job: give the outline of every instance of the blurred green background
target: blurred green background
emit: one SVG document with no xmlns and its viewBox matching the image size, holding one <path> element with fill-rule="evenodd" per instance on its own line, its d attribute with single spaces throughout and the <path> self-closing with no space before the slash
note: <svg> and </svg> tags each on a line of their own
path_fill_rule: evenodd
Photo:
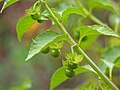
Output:
<svg viewBox="0 0 120 90">
<path fill-rule="evenodd" d="M 54 71 L 61 66 L 61 61 L 63 57 L 64 59 L 64 54 L 69 51 L 68 45 L 66 43 L 62 50 L 62 54 L 59 58 L 54 58 L 48 54 L 46 55 L 40 53 L 33 58 L 29 61 L 25 62 L 25 59 L 27 55 L 30 45 L 31 39 L 35 37 L 39 33 L 44 31 L 52 25 L 50 21 L 46 21 L 42 24 L 37 23 L 31 27 L 29 31 L 24 35 L 22 42 L 18 42 L 16 32 L 16 26 L 17 22 L 21 17 L 25 15 L 25 10 L 29 8 L 35 1 L 36 0 L 20 0 L 20 2 L 18 2 L 8 8 L 4 10 L 2 14 L 0 14 L 0 90 L 47 90 L 49 89 L 50 79 Z M 73 90 L 73 88 L 77 87 L 85 82 L 85 80 L 90 80 L 96 77 L 93 73 L 85 73 L 87 74 L 82 74 L 76 77 L 74 77 L 60 85 L 60 86 L 55 89 L 58 90 L 66 90 L 63 88 L 72 88 L 67 90 Z M 102 52 L 102 50 L 97 51 L 104 46 L 106 38 L 100 37 L 97 42 L 94 43 L 87 51 L 88 55 L 94 60 L 99 59 Z M 48 0 L 51 7 L 55 7 L 56 9 L 61 10 L 70 5 L 75 5 L 74 0 Z M 109 12 L 104 10 L 99 9 L 94 11 L 94 14 L 104 22 L 108 22 L 108 16 Z M 66 27 L 69 31 L 73 37 L 71 27 L 76 25 L 78 16 L 73 14 L 72 16 L 71 14 L 68 20 L 70 28 Z M 120 70 L 116 69 L 114 72 L 116 75 L 115 80 L 114 80 L 117 85 L 119 85 L 120 79 Z M 81 17 L 78 21 L 85 25 L 89 24 L 89 25 L 94 23 L 88 19 L 84 19 Z M 0 8 L 2 7 L 3 3 L 4 2 L 0 3 Z M 120 0 L 116 0 L 117 3 Z M 91 48 L 94 47 L 95 49 Z"/>
</svg>

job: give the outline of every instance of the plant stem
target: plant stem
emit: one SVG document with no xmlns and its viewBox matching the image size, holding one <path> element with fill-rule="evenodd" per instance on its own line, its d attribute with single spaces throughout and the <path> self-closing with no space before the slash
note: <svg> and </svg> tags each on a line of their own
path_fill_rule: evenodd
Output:
<svg viewBox="0 0 120 90">
<path fill-rule="evenodd" d="M 120 21 L 118 20 L 115 25 L 115 28 L 114 29 L 116 33 L 118 33 Z"/>
<path fill-rule="evenodd" d="M 80 53 L 82 53 L 86 59 L 85 59 L 88 64 L 92 67 L 103 80 L 104 82 L 114 90 L 119 90 L 109 79 L 99 68 L 88 56 L 89 55 L 85 55 L 87 54 L 79 47 L 77 45 L 75 49 L 79 49 L 77 51 Z"/>
<path fill-rule="evenodd" d="M 108 76 L 107 78 L 103 72 L 102 74 L 102 72 L 98 67 L 86 54 L 77 44 L 72 38 L 64 27 L 58 20 L 50 9 L 46 3 L 46 2 L 43 1 L 43 5 L 44 5 L 46 9 L 49 13 L 57 26 L 58 26 L 62 33 L 66 34 L 67 36 L 68 34 L 68 39 L 72 42 L 70 43 L 73 47 L 74 44 L 76 46 L 78 51 L 80 52 L 78 53 L 82 53 L 86 59 L 85 58 L 86 61 L 97 73 L 104 81 L 105 83 L 106 81 L 106 85 L 107 84 L 114 90 L 119 90 L 108 78 Z"/>
<path fill-rule="evenodd" d="M 97 18 L 93 15 L 81 4 L 80 0 L 75 0 L 78 6 L 82 8 L 85 14 L 91 19 L 98 24 L 102 25 L 103 27 L 104 23 L 102 22 Z"/>
<path fill-rule="evenodd" d="M 109 77 L 111 81 L 112 79 L 112 75 L 113 67 L 115 66 L 111 66 L 109 69 Z"/>
<path fill-rule="evenodd" d="M 47 11 L 48 11 L 56 25 L 58 26 L 62 33 L 66 34 L 67 36 L 68 34 L 68 38 L 70 39 L 71 44 L 73 44 L 74 46 L 75 42 L 68 33 L 64 27 L 63 24 L 60 23 L 53 13 L 45 2 L 43 2 L 44 5 Z"/>
</svg>

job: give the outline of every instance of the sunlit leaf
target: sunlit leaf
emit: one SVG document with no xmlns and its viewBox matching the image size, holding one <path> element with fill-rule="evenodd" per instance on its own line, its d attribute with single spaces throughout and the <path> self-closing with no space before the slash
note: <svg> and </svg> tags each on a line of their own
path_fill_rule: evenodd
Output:
<svg viewBox="0 0 120 90">
<path fill-rule="evenodd" d="M 42 49 L 46 47 L 46 46 L 51 44 L 53 41 L 54 43 L 61 40 L 65 40 L 66 38 L 66 36 L 65 35 L 61 35 L 55 32 L 51 31 L 47 31 L 39 35 L 34 39 L 32 43 L 27 57 L 26 60 L 28 60 L 34 56 L 34 55 L 39 53 L 41 50 Z"/>
<path fill-rule="evenodd" d="M 109 36 L 120 37 L 115 33 L 107 26 L 93 25 L 91 26 L 84 26 L 80 27 L 79 32 L 80 30 L 80 40 L 81 40 L 86 36 L 91 36 L 94 35 L 92 36 L 101 35 L 105 35 Z"/>
<path fill-rule="evenodd" d="M 113 5 L 115 4 L 111 2 L 113 1 L 107 0 L 87 0 L 88 6 L 91 12 L 94 8 L 102 8 L 110 11 L 113 12 L 117 13 L 119 16 L 119 12 L 115 6 L 117 5 Z"/>
<path fill-rule="evenodd" d="M 71 6 L 67 8 L 62 12 L 62 17 L 64 21 L 66 21 L 69 15 L 72 14 L 76 14 L 80 15 L 84 17 L 86 17 L 86 15 L 83 10 L 82 8 L 76 8 Z"/>
<path fill-rule="evenodd" d="M 18 39 L 20 42 L 21 40 L 21 39 L 24 34 L 36 21 L 31 18 L 31 16 L 26 16 L 22 18 L 18 21 L 16 28 Z"/>
</svg>

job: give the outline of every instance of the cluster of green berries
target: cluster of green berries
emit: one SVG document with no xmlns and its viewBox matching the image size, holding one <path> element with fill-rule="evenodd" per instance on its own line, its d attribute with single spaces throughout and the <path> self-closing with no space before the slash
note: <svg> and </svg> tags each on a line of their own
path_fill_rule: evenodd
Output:
<svg viewBox="0 0 120 90">
<path fill-rule="evenodd" d="M 42 50 L 41 49 L 41 53 L 46 54 L 50 52 L 50 53 L 53 57 L 57 57 L 61 54 L 61 50 L 60 49 L 56 49 L 48 47 L 46 48 Z"/>
<path fill-rule="evenodd" d="M 65 75 L 68 77 L 73 77 L 75 74 L 75 69 L 78 68 L 78 64 L 74 62 L 68 62 L 68 64 L 65 70 Z"/>
<path fill-rule="evenodd" d="M 40 19 L 41 16 L 39 12 L 38 13 L 32 14 L 31 17 L 33 20 L 37 20 L 38 23 L 43 23 L 41 22 L 45 21 Z"/>
</svg>

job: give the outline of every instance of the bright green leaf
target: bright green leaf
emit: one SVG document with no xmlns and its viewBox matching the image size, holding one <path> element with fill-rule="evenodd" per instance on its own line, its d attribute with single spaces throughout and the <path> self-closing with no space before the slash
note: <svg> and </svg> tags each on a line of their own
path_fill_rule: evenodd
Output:
<svg viewBox="0 0 120 90">
<path fill-rule="evenodd" d="M 69 15 L 73 13 L 76 14 L 80 15 L 84 17 L 86 16 L 86 15 L 82 9 L 83 8 L 76 8 L 69 6 L 71 7 L 66 8 L 62 13 L 62 17 L 64 21 L 66 21 Z"/>
<path fill-rule="evenodd" d="M 0 0 L 1 3 L 3 0 Z"/>
<path fill-rule="evenodd" d="M 118 14 L 119 16 L 119 10 L 118 12 L 117 7 L 115 7 L 114 3 L 111 2 L 113 1 L 107 0 L 87 0 L 88 6 L 91 12 L 94 8 L 102 8 L 110 11 L 114 13 L 114 12 Z"/>
<path fill-rule="evenodd" d="M 1 14 L 3 10 L 9 6 L 19 1 L 20 0 L 6 0 L 3 5 L 2 9 L 1 10 Z"/>
<path fill-rule="evenodd" d="M 120 68 L 120 57 L 118 57 L 115 62 L 115 67 Z"/>
<path fill-rule="evenodd" d="M 50 90 L 54 90 L 55 86 L 56 87 L 68 79 L 70 78 L 66 77 L 64 71 L 65 73 L 65 67 L 62 67 L 58 69 L 53 75 L 51 79 L 50 88 Z M 76 75 L 77 75 L 81 73 L 87 72 L 90 71 L 82 67 L 80 67 L 76 69 Z"/>
<path fill-rule="evenodd" d="M 119 37 L 116 33 L 111 30 L 108 26 L 104 26 L 94 25 L 90 27 L 94 30 L 96 30 L 100 33 L 104 35 L 106 35 L 110 36 Z"/>
<path fill-rule="evenodd" d="M 98 37 L 99 36 L 87 36 L 87 40 L 83 41 L 81 41 L 80 46 L 83 50 L 85 50 L 91 46 L 96 40 Z"/>
<path fill-rule="evenodd" d="M 90 36 L 93 35 L 93 36 L 100 35 L 105 35 L 112 36 L 119 37 L 117 34 L 112 31 L 109 27 L 105 26 L 95 25 L 91 25 L 93 26 L 84 26 L 80 27 L 79 32 L 80 30 L 80 40 L 84 39 L 82 38 L 86 36 Z"/>
<path fill-rule="evenodd" d="M 65 35 L 61 35 L 55 32 L 51 31 L 47 31 L 39 35 L 34 39 L 32 43 L 27 57 L 26 60 L 28 60 L 34 56 L 34 55 L 39 53 L 41 50 L 42 49 L 46 47 L 48 45 L 49 45 L 54 42 L 54 43 L 61 40 L 65 40 L 66 38 L 66 36 Z"/>
<path fill-rule="evenodd" d="M 31 18 L 31 16 L 26 16 L 22 18 L 18 21 L 16 28 L 18 39 L 20 42 L 21 40 L 21 39 L 24 34 L 36 21 Z"/>
</svg>

